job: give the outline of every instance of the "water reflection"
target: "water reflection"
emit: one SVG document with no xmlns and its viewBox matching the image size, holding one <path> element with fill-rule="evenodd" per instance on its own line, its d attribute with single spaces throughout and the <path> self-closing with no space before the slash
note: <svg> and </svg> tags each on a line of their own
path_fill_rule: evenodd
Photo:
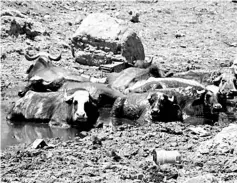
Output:
<svg viewBox="0 0 237 183">
<path fill-rule="evenodd" d="M 20 123 L 22 124 L 14 125 L 8 125 L 9 131 L 8 129 L 8 133 L 4 135 L 1 139 L 1 149 L 5 149 L 7 147 L 11 145 L 22 143 L 28 143 L 26 144 L 32 143 L 35 139 L 40 138 L 49 138 L 58 137 L 62 139 L 63 141 L 72 139 L 77 136 L 80 136 L 80 132 L 76 129 L 72 128 L 68 129 L 61 129 L 51 128 L 46 124 L 26 123 Z"/>
<path fill-rule="evenodd" d="M 6 121 L 6 109 L 3 105 L 0 112 L 2 113 L 1 120 L 1 148 L 2 150 L 9 146 L 22 143 L 26 143 L 28 144 L 32 143 L 35 139 L 40 138 L 54 138 L 58 137 L 63 141 L 70 140 L 76 137 L 82 137 L 82 136 L 79 130 L 74 128 L 66 129 L 54 128 L 50 128 L 47 124 L 43 124 L 28 122 L 22 122 L 18 124 L 8 124 L 10 123 Z M 98 120 L 104 123 L 108 123 L 109 121 L 109 115 L 110 109 L 104 109 L 100 111 L 100 116 Z"/>
</svg>

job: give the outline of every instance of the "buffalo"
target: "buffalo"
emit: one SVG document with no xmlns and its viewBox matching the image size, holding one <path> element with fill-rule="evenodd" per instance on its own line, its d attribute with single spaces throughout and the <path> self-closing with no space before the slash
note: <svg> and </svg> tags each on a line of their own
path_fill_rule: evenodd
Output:
<svg viewBox="0 0 237 183">
<path fill-rule="evenodd" d="M 109 87 L 105 84 L 100 83 L 84 82 L 70 81 L 66 81 L 58 90 L 58 91 L 71 90 L 77 88 L 82 88 L 88 91 L 93 99 L 96 101 L 98 106 L 101 107 L 112 107 L 113 104 L 115 100 L 119 97 L 123 97 L 126 96 L 122 93 Z"/>
<path fill-rule="evenodd" d="M 227 114 L 227 117 L 229 121 L 236 121 L 237 117 L 236 118 L 237 110 L 236 100 L 237 92 L 237 88 L 236 69 L 237 61 L 233 63 L 232 67 L 229 68 L 218 77 L 214 80 L 214 84 L 218 86 L 219 88 L 218 99 L 221 104 L 223 108 L 223 110 L 222 111 Z"/>
<path fill-rule="evenodd" d="M 203 84 L 208 85 L 212 84 L 212 81 L 216 76 L 220 74 L 221 70 L 220 69 L 214 70 L 206 70 L 199 69 L 195 70 L 191 70 L 183 72 L 174 73 L 173 77 L 186 79 L 193 80 L 194 80 Z"/>
<path fill-rule="evenodd" d="M 72 90 L 61 92 L 40 92 L 28 91 L 25 96 L 21 98 L 13 104 L 12 108 L 6 118 L 12 122 L 23 121 L 27 121 L 44 122 L 48 123 L 52 127 L 57 127 L 68 128 L 72 126 L 75 126 L 83 130 L 88 130 L 93 127 L 96 123 L 99 116 L 98 108 L 96 102 L 90 95 L 89 92 L 84 89 L 77 88 Z"/>
<path fill-rule="evenodd" d="M 228 68 L 228 70 L 227 70 L 221 74 L 221 75 L 214 79 L 213 83 L 219 87 L 219 93 L 228 97 L 226 98 L 231 98 L 235 95 L 237 94 L 237 88 L 236 90 L 237 85 L 237 81 L 235 73 L 234 68 Z"/>
<path fill-rule="evenodd" d="M 151 66 L 145 69 L 142 68 L 130 67 L 124 70 L 119 73 L 110 73 L 107 78 L 109 86 L 114 89 L 124 92 L 125 90 L 126 89 L 132 86 L 137 82 L 141 80 L 146 80 L 150 77 L 163 77 L 160 70 L 157 66 L 151 65 Z"/>
<path fill-rule="evenodd" d="M 135 94 L 137 93 L 130 94 L 125 97 L 120 97 L 116 99 L 112 108 L 111 113 L 111 122 L 112 126 L 116 126 L 119 125 L 119 121 L 118 123 L 119 118 L 123 118 L 135 121 L 136 125 L 141 125 L 157 121 L 162 121 L 166 122 L 171 121 L 182 121 L 182 113 L 179 106 L 177 104 L 176 100 L 174 96 L 170 97 L 162 93 L 158 92 L 148 92 L 150 93 Z"/>
<path fill-rule="evenodd" d="M 23 90 L 18 93 L 19 97 L 23 97 L 28 90 L 32 90 L 37 91 L 44 92 L 48 90 L 52 90 L 52 88 L 59 87 L 66 81 L 69 80 L 83 82 L 89 81 L 94 82 L 105 82 L 105 79 L 99 79 L 91 77 L 84 76 L 74 72 L 74 71 L 69 70 L 53 65 L 52 61 L 59 61 L 61 58 L 61 53 L 58 57 L 54 58 L 49 54 L 44 52 L 40 52 L 34 56 L 30 56 L 26 54 L 25 55 L 26 60 L 31 61 L 36 61 L 26 70 L 28 84 Z"/>
<path fill-rule="evenodd" d="M 213 85 L 208 85 L 205 89 L 201 90 L 197 90 L 197 89 L 193 87 L 179 88 L 174 88 L 160 89 L 156 90 L 158 91 L 165 94 L 169 96 L 176 96 L 177 102 L 181 109 L 182 109 L 183 115 L 183 119 L 185 123 L 196 124 L 213 124 L 218 121 L 219 114 L 222 110 L 222 105 L 219 103 L 218 98 L 218 87 Z"/>
<path fill-rule="evenodd" d="M 154 90 L 157 89 L 171 88 L 186 87 L 190 86 L 193 87 L 198 90 L 201 90 L 205 88 L 205 86 L 198 82 L 194 80 L 179 78 L 158 78 L 150 77 L 150 78 L 146 80 L 142 80 L 127 88 L 124 93 L 130 93 L 132 92 L 137 93 L 141 93 Z"/>
<path fill-rule="evenodd" d="M 153 57 L 150 57 L 152 58 L 148 61 L 149 60 L 137 60 L 133 61 L 134 67 L 141 68 L 145 69 L 151 66 L 152 65 Z"/>
</svg>

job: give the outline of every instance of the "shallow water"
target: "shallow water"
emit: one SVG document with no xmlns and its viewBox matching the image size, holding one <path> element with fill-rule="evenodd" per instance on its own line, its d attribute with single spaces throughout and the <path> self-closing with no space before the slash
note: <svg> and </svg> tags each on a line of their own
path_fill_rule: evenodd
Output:
<svg viewBox="0 0 237 183">
<path fill-rule="evenodd" d="M 76 137 L 81 136 L 80 131 L 74 128 L 64 129 L 54 128 L 50 128 L 47 124 L 43 124 L 27 122 L 22 122 L 19 124 L 10 124 L 10 123 L 6 121 L 7 107 L 2 105 L 1 106 L 1 150 L 3 150 L 8 147 L 16 144 L 25 143 L 29 144 L 32 143 L 35 139 L 40 138 L 53 138 L 58 137 L 64 141 L 72 139 Z M 109 115 L 110 109 L 103 109 L 100 116 L 98 120 L 108 124 L 109 121 Z"/>
</svg>

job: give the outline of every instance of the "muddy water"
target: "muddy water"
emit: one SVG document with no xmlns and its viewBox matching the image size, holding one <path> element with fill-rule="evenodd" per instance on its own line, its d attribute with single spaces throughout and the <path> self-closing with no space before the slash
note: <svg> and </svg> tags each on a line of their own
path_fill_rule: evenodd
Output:
<svg viewBox="0 0 237 183">
<path fill-rule="evenodd" d="M 35 139 L 40 138 L 53 138 L 57 137 L 61 139 L 64 141 L 72 139 L 75 137 L 82 136 L 80 132 L 80 131 L 74 128 L 66 129 L 50 128 L 47 124 L 43 124 L 27 122 L 22 122 L 19 124 L 10 124 L 10 123 L 6 121 L 6 116 L 8 109 L 5 105 L 1 105 L 1 150 L 2 150 L 12 145 L 23 143 L 27 143 L 28 144 L 32 143 Z M 109 121 L 109 113 L 110 109 L 104 109 L 101 111 L 101 115 L 98 120 L 108 123 Z"/>
</svg>

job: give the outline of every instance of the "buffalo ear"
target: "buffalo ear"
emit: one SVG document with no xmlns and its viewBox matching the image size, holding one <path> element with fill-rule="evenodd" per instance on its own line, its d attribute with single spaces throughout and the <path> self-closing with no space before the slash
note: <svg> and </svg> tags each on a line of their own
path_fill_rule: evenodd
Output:
<svg viewBox="0 0 237 183">
<path fill-rule="evenodd" d="M 203 94 L 207 91 L 204 89 L 202 90 L 199 91 L 199 90 L 196 91 L 198 96 L 199 97 L 203 96 Z"/>
<path fill-rule="evenodd" d="M 156 96 L 156 93 L 149 93 L 149 96 L 148 94 L 147 99 L 151 105 L 155 100 Z"/>
<path fill-rule="evenodd" d="M 220 83 L 222 79 L 222 75 L 219 76 L 213 80 L 213 84 L 217 86 L 219 86 Z"/>
<path fill-rule="evenodd" d="M 27 69 L 26 74 L 29 74 L 32 69 L 33 69 L 34 65 L 33 64 Z"/>
<path fill-rule="evenodd" d="M 172 95 L 173 96 L 168 96 L 168 100 L 171 102 L 176 102 L 177 100 L 176 96 Z"/>
<path fill-rule="evenodd" d="M 89 101 L 93 103 L 93 105 L 98 106 L 98 101 L 94 99 L 90 94 L 89 96 Z"/>
<path fill-rule="evenodd" d="M 68 96 L 67 94 L 67 90 L 65 88 L 64 92 L 64 96 L 62 97 L 64 97 L 64 101 L 69 104 L 72 104 L 74 96 L 73 94 Z"/>
<path fill-rule="evenodd" d="M 72 104 L 73 100 L 73 98 L 71 98 L 67 100 L 65 98 L 64 101 L 69 104 Z"/>
</svg>

